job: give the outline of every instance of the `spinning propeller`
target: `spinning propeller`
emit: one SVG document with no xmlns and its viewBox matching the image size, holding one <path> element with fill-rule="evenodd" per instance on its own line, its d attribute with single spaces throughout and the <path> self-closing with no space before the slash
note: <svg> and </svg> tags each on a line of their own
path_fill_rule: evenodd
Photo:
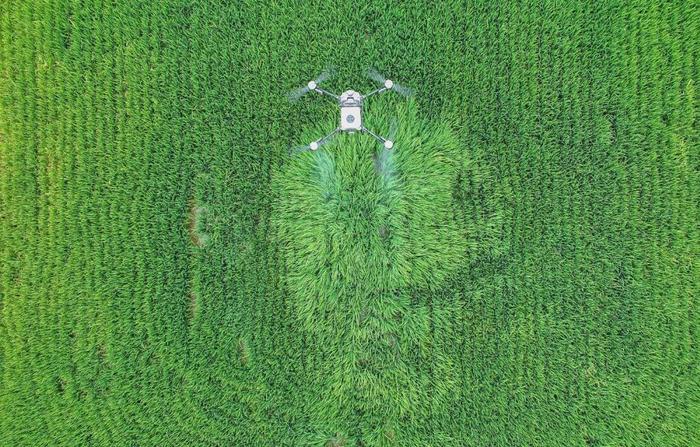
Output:
<svg viewBox="0 0 700 447">
<path fill-rule="evenodd" d="M 304 95 L 310 91 L 317 91 L 319 84 L 320 84 L 332 78 L 334 74 L 334 69 L 328 68 L 322 72 L 314 79 L 310 81 L 304 86 L 293 90 L 289 92 L 287 96 L 290 100 L 295 101 L 299 99 Z"/>
<path fill-rule="evenodd" d="M 383 85 L 386 90 L 393 90 L 402 95 L 408 97 L 412 95 L 412 90 L 389 79 L 388 79 L 376 70 L 372 68 L 367 70 L 367 76 L 371 79 Z"/>
</svg>

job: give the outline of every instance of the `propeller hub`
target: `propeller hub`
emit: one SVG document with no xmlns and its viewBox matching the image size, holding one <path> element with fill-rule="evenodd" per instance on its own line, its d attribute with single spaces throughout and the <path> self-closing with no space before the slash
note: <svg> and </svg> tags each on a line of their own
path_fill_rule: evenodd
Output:
<svg viewBox="0 0 700 447">
<path fill-rule="evenodd" d="M 314 81 L 309 81 L 307 85 L 310 90 L 315 90 L 317 86 L 317 83 Z"/>
<path fill-rule="evenodd" d="M 392 80 L 388 79 L 384 82 L 384 84 L 385 88 L 390 89 L 394 86 L 394 82 Z"/>
<path fill-rule="evenodd" d="M 315 142 L 310 143 L 309 148 L 313 151 L 317 150 L 319 146 L 318 142 L 317 142 L 313 141 Z"/>
<path fill-rule="evenodd" d="M 394 145 L 394 142 L 390 140 L 385 140 L 383 144 L 386 149 L 392 149 Z"/>
</svg>

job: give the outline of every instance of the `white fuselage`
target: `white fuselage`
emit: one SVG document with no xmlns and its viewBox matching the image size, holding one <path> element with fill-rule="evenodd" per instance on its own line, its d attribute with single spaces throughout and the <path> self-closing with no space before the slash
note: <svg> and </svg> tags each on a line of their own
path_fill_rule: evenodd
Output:
<svg viewBox="0 0 700 447">
<path fill-rule="evenodd" d="M 340 130 L 350 132 L 358 131 L 362 130 L 362 95 L 352 90 L 348 90 L 341 94 L 339 98 L 340 110 Z"/>
</svg>

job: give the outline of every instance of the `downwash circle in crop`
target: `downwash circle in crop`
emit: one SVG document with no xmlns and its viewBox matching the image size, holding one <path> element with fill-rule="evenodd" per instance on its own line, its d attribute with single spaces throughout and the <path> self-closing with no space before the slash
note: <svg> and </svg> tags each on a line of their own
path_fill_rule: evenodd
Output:
<svg viewBox="0 0 700 447">
<path fill-rule="evenodd" d="M 286 282 L 299 315 L 311 326 L 317 325 L 326 313 L 345 308 L 344 297 L 373 296 L 401 293 L 408 289 L 439 288 L 464 258 L 467 245 L 464 231 L 455 221 L 452 196 L 458 168 L 458 141 L 448 123 L 427 121 L 418 116 L 415 103 L 410 101 L 397 106 L 375 106 L 366 113 L 366 122 L 376 133 L 387 134 L 393 116 L 398 124 L 393 149 L 387 150 L 366 134 L 341 134 L 317 151 L 308 151 L 292 156 L 275 175 L 273 185 L 277 195 L 273 220 L 286 268 Z M 312 141 L 332 129 L 336 122 L 325 121 L 304 132 L 301 141 Z"/>
</svg>

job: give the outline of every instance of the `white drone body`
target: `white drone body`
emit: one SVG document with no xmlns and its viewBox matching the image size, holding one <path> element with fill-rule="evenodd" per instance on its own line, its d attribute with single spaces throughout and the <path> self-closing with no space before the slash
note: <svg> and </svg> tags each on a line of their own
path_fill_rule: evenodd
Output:
<svg viewBox="0 0 700 447">
<path fill-rule="evenodd" d="M 329 72 L 324 73 L 315 80 L 309 81 L 307 85 L 290 93 L 290 99 L 297 99 L 309 91 L 314 91 L 322 95 L 329 96 L 337 100 L 340 108 L 340 119 L 338 127 L 329 134 L 299 149 L 309 149 L 313 151 L 317 150 L 339 132 L 353 133 L 357 132 L 369 134 L 382 144 L 387 149 L 392 149 L 394 145 L 393 137 L 385 138 L 376 134 L 364 126 L 362 113 L 363 103 L 370 96 L 390 90 L 394 90 L 406 96 L 410 95 L 410 90 L 395 83 L 391 80 L 386 79 L 374 70 L 370 70 L 369 74 L 371 78 L 381 82 L 383 86 L 365 95 L 353 90 L 347 90 L 339 96 L 334 94 L 319 87 L 318 83 L 326 79 L 330 76 Z"/>
<path fill-rule="evenodd" d="M 358 93 L 352 90 L 348 90 L 340 95 L 339 101 L 340 105 L 340 124 L 339 126 L 342 131 L 353 132 L 362 130 L 362 96 Z"/>
</svg>

